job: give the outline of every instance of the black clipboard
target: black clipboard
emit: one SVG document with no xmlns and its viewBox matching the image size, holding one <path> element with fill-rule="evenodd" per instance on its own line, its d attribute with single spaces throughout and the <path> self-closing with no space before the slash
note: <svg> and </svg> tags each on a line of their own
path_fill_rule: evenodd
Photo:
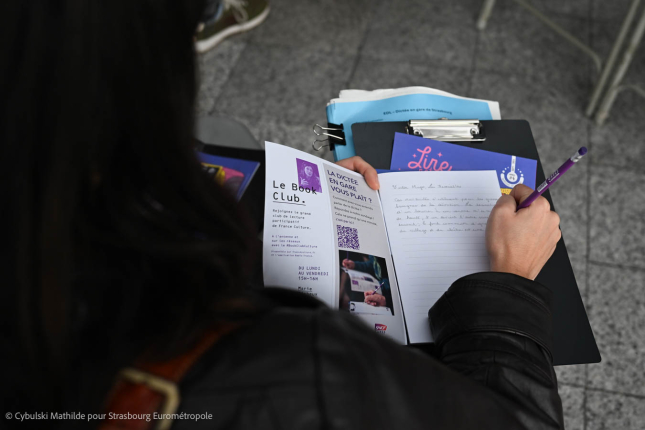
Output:
<svg viewBox="0 0 645 430">
<path fill-rule="evenodd" d="M 564 242 L 563 237 L 558 244 L 554 253 L 536 279 L 553 291 L 553 355 L 554 365 L 565 365 L 601 362 L 601 358 L 582 300 Z M 454 144 L 464 146 L 537 160 L 537 172 L 536 183 L 543 183 L 545 177 L 529 123 L 524 120 L 491 120 L 481 122 L 487 138 L 482 142 L 454 142 Z M 355 152 L 375 168 L 389 170 L 395 132 L 407 133 L 407 122 L 373 122 L 371 123 L 354 123 L 352 129 Z M 555 210 L 549 191 L 542 194 Z"/>
</svg>

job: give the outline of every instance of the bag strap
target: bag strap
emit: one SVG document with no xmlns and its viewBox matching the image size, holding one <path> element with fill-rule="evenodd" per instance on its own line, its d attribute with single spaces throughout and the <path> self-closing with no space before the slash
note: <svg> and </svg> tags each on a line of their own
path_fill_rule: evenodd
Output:
<svg viewBox="0 0 645 430">
<path fill-rule="evenodd" d="M 164 362 L 154 363 L 139 361 L 132 367 L 126 368 L 119 372 L 117 380 L 108 396 L 106 404 L 106 416 L 98 430 L 150 430 L 155 425 L 157 430 L 166 430 L 171 427 L 173 420 L 171 414 L 175 414 L 180 402 L 180 396 L 178 385 L 188 371 L 206 351 L 210 349 L 221 337 L 240 327 L 242 323 L 229 323 L 220 325 L 206 333 L 196 346 L 182 355 Z M 163 417 L 155 421 L 154 415 L 155 411 Z M 150 420 L 145 419 L 150 415 Z"/>
</svg>

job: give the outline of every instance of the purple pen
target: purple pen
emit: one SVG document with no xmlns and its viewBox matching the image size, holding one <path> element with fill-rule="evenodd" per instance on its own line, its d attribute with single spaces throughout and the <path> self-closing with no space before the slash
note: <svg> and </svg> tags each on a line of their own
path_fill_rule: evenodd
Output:
<svg viewBox="0 0 645 430">
<path fill-rule="evenodd" d="M 382 281 L 381 284 L 372 291 L 371 295 L 376 294 L 377 291 L 384 285 L 385 281 Z"/>
<path fill-rule="evenodd" d="M 385 281 L 382 281 L 380 285 L 373 290 L 370 294 L 371 295 L 377 294 L 375 293 L 384 285 Z M 372 306 L 378 306 L 375 304 L 367 303 L 370 304 Z"/>
<path fill-rule="evenodd" d="M 587 153 L 587 147 L 582 147 L 560 167 L 553 173 L 541 184 L 537 187 L 535 191 L 518 206 L 517 210 L 525 208 L 531 204 L 540 196 L 559 178 L 577 162 Z"/>
</svg>

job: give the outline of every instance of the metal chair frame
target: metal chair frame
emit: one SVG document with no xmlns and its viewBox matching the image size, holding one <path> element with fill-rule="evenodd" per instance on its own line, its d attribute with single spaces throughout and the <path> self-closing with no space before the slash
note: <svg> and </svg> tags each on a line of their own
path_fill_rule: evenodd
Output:
<svg viewBox="0 0 645 430">
<path fill-rule="evenodd" d="M 600 74 L 599 78 L 595 85 L 589 102 L 586 109 L 586 115 L 594 118 L 597 125 L 602 125 L 607 119 L 617 95 L 624 90 L 632 90 L 641 96 L 645 98 L 645 89 L 635 84 L 623 84 L 622 82 L 645 33 L 645 8 L 643 8 L 641 16 L 632 31 L 631 36 L 626 44 L 630 29 L 637 15 L 641 0 L 633 0 L 623 22 L 610 53 L 604 65 L 599 54 L 538 10 L 525 0 L 512 0 L 537 18 L 544 24 L 590 57 Z M 484 31 L 495 4 L 496 0 L 484 0 L 477 23 L 477 29 Z M 619 65 L 615 67 L 615 65 L 622 50 L 622 54 Z"/>
</svg>

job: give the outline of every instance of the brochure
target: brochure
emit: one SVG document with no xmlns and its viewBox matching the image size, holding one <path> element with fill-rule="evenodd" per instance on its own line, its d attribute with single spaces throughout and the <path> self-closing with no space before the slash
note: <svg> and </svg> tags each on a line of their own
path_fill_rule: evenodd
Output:
<svg viewBox="0 0 645 430">
<path fill-rule="evenodd" d="M 402 133 L 395 133 L 390 171 L 424 171 L 429 170 L 436 171 L 489 170 L 494 169 L 497 173 L 501 193 L 508 194 L 516 184 L 523 184 L 535 190 L 536 181 L 537 161 L 530 159 L 468 147 L 453 144 Z"/>
<path fill-rule="evenodd" d="M 501 194 L 495 171 L 448 171 L 394 172 L 379 174 L 380 191 L 371 190 L 361 175 L 309 154 L 278 144 L 266 142 L 266 190 L 263 264 L 265 285 L 291 288 L 312 295 L 334 308 L 355 314 L 376 331 L 392 338 L 401 344 L 432 341 L 427 311 L 456 279 L 471 273 L 488 270 L 489 266 L 485 243 L 485 228 L 489 213 Z"/>
</svg>

